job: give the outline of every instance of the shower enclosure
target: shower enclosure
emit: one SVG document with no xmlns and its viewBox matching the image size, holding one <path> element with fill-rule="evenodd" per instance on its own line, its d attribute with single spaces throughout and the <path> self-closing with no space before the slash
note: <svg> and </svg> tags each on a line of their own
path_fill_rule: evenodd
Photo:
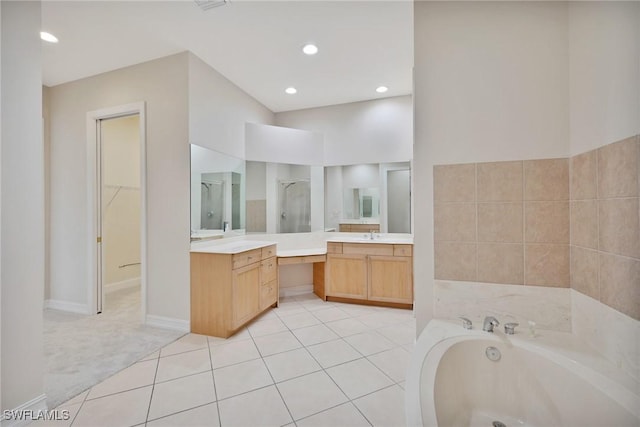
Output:
<svg viewBox="0 0 640 427">
<path fill-rule="evenodd" d="M 210 181 L 201 181 L 201 229 L 218 230 L 223 229 L 224 199 L 224 181 L 218 181 L 210 180 Z"/>
<path fill-rule="evenodd" d="M 279 181 L 279 207 L 280 211 L 279 230 L 280 233 L 311 232 L 311 222 L 310 218 L 311 204 L 310 184 L 309 180 L 291 180 L 289 181 Z"/>
</svg>

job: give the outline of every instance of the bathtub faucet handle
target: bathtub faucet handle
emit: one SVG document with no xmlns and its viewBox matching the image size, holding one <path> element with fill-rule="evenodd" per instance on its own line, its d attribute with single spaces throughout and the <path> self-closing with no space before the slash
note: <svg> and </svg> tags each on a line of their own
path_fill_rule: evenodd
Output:
<svg viewBox="0 0 640 427">
<path fill-rule="evenodd" d="M 483 325 L 483 330 L 489 332 L 493 332 L 495 327 L 499 326 L 499 322 L 495 317 L 491 316 L 487 316 L 484 320 Z"/>
<path fill-rule="evenodd" d="M 511 322 L 504 324 L 504 326 L 505 334 L 510 335 L 516 334 L 515 333 L 515 329 L 518 325 L 519 327 L 519 323 Z"/>
<path fill-rule="evenodd" d="M 464 329 L 472 330 L 472 321 L 469 319 L 465 317 L 460 317 L 458 318 L 462 320 L 462 325 Z"/>
</svg>

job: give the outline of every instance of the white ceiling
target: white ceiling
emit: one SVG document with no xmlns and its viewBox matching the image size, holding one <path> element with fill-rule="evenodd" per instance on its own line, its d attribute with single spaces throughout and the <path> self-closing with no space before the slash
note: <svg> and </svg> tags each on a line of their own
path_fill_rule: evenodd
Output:
<svg viewBox="0 0 640 427">
<path fill-rule="evenodd" d="M 410 94 L 412 89 L 413 43 L 413 3 L 409 1 L 234 1 L 224 6 L 203 11 L 191 0 L 175 1 L 46 1 L 42 3 L 42 29 L 59 37 L 59 44 L 43 44 L 43 76 L 45 85 L 51 86 L 187 50 L 191 51 L 272 111 L 278 112 L 392 96 Z M 320 50 L 316 56 L 305 56 L 300 49 L 307 42 L 316 43 Z M 375 88 L 381 85 L 390 87 L 385 95 L 376 94 Z M 292 85 L 298 89 L 297 95 L 287 95 L 283 90 Z"/>
</svg>

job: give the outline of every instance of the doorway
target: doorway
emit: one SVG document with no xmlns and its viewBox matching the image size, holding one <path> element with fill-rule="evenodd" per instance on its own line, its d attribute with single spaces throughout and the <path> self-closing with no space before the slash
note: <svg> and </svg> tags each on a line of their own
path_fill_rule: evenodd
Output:
<svg viewBox="0 0 640 427">
<path fill-rule="evenodd" d="M 144 102 L 88 113 L 88 180 L 90 241 L 89 290 L 88 295 L 91 311 L 98 314 L 109 312 L 136 323 L 144 323 L 146 312 L 146 201 L 145 121 Z"/>
</svg>

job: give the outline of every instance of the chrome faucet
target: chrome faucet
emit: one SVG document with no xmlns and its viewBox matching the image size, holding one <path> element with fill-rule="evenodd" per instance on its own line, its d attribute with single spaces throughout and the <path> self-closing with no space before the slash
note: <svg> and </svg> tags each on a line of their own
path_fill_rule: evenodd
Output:
<svg viewBox="0 0 640 427">
<path fill-rule="evenodd" d="M 494 332 L 494 327 L 495 327 L 499 326 L 499 322 L 495 317 L 491 316 L 487 316 L 484 320 L 483 325 L 483 331 L 492 332 Z"/>
<path fill-rule="evenodd" d="M 370 240 L 374 240 L 374 231 L 372 230 L 370 230 Z"/>
</svg>

